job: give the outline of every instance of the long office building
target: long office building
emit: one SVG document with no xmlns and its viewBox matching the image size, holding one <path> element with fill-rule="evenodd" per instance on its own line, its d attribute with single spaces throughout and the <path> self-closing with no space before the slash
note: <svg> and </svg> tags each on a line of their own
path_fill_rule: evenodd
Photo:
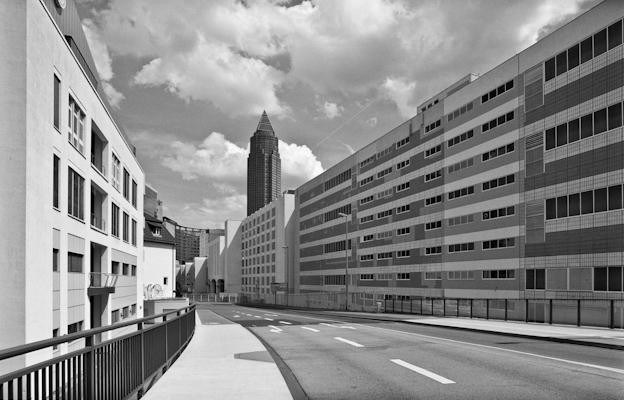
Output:
<svg viewBox="0 0 624 400">
<path fill-rule="evenodd" d="M 299 225 L 297 279 L 300 292 L 343 291 L 345 283 L 345 246 L 349 257 L 350 301 L 408 296 L 471 298 L 622 298 L 624 250 L 624 212 L 621 193 L 624 180 L 624 138 L 622 128 L 622 108 L 624 77 L 622 24 L 624 1 L 605 1 L 479 77 L 471 73 L 421 104 L 415 116 L 297 189 L 296 204 Z"/>
<path fill-rule="evenodd" d="M 0 237 L 0 316 L 0 349 L 109 324 L 142 315 L 141 267 L 143 262 L 143 199 L 144 173 L 136 158 L 135 150 L 111 114 L 73 1 L 25 0 L 0 2 L 0 21 L 4 28 L 0 40 L 0 86 L 4 92 L 0 99 L 0 116 L 2 120 L 0 152 L 0 217 L 4 224 Z M 30 363 L 53 354 L 50 347 L 16 364 Z M 53 352 L 65 352 L 82 343 L 77 341 L 69 345 L 63 344 Z"/>
</svg>

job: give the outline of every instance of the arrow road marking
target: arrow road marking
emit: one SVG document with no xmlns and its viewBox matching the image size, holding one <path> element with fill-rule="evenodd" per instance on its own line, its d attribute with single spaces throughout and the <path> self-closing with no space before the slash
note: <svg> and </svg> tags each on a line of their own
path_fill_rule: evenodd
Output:
<svg viewBox="0 0 624 400">
<path fill-rule="evenodd" d="M 436 381 L 442 384 L 451 384 L 455 383 L 455 382 L 425 369 L 416 366 L 399 359 L 391 359 L 390 361 L 396 364 L 406 368 Z"/>
<path fill-rule="evenodd" d="M 269 325 L 270 328 L 273 328 L 269 331 L 275 333 L 279 333 L 283 331 L 282 329 L 278 327 L 273 325 Z"/>
<path fill-rule="evenodd" d="M 339 337 L 334 337 L 334 339 L 350 345 L 356 347 L 364 347 L 364 345 L 362 345 L 353 341 Z"/>
</svg>

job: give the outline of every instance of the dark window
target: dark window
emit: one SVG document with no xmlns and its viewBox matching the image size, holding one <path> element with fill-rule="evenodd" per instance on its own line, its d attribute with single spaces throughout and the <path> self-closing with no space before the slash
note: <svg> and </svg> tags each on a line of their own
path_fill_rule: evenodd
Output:
<svg viewBox="0 0 624 400">
<path fill-rule="evenodd" d="M 545 80 L 546 82 L 554 78 L 556 73 L 556 65 L 555 58 L 553 57 L 545 62 Z"/>
<path fill-rule="evenodd" d="M 577 44 L 567 50 L 568 60 L 568 69 L 571 69 L 570 70 L 579 65 L 580 50 L 580 46 L 581 45 Z"/>
<path fill-rule="evenodd" d="M 556 199 L 552 198 L 554 199 L 547 199 L 546 202 L 546 218 L 548 219 L 552 219 L 556 218 Z"/>
<path fill-rule="evenodd" d="M 580 119 L 576 119 L 568 122 L 568 141 L 571 143 L 579 140 L 580 136 Z"/>
<path fill-rule="evenodd" d="M 130 176 L 128 171 L 124 168 L 123 173 L 123 195 L 128 201 L 130 198 L 130 192 L 129 194 L 130 188 Z"/>
<path fill-rule="evenodd" d="M 589 114 L 582 117 L 581 118 L 581 138 L 585 138 L 590 137 L 593 135 L 593 121 L 592 114 Z"/>
<path fill-rule="evenodd" d="M 565 51 L 556 56 L 556 72 L 557 76 L 566 72 L 567 70 L 567 56 Z"/>
<path fill-rule="evenodd" d="M 136 246 L 137 242 L 137 220 L 136 222 L 133 218 L 131 226 L 131 244 Z"/>
<path fill-rule="evenodd" d="M 508 81 L 505 86 L 505 90 L 507 91 L 513 88 L 514 83 L 512 79 L 511 81 Z"/>
<path fill-rule="evenodd" d="M 536 269 L 535 272 L 535 289 L 537 290 L 541 290 L 545 289 L 545 269 Z"/>
<path fill-rule="evenodd" d="M 556 127 L 557 134 L 557 146 L 561 146 L 567 144 L 567 124 L 564 123 Z"/>
<path fill-rule="evenodd" d="M 592 56 L 592 38 L 590 37 L 582 42 L 581 43 L 581 64 L 591 60 Z"/>
<path fill-rule="evenodd" d="M 527 269 L 526 272 L 526 289 L 534 289 L 535 287 L 535 270 L 533 269 Z"/>
<path fill-rule="evenodd" d="M 137 184 L 133 179 L 132 181 L 132 205 L 135 209 L 137 206 Z"/>
<path fill-rule="evenodd" d="M 606 131 L 607 127 L 607 112 L 606 108 L 594 112 L 594 134 L 598 134 L 603 132 Z"/>
<path fill-rule="evenodd" d="M 123 212 L 122 229 L 122 239 L 127 242 L 129 239 L 129 216 L 127 213 Z"/>
<path fill-rule="evenodd" d="M 59 258 L 60 254 L 59 253 L 59 249 L 53 248 L 53 270 L 54 272 L 58 272 L 59 268 Z"/>
<path fill-rule="evenodd" d="M 556 143 L 555 136 L 555 128 L 551 128 L 547 130 L 546 130 L 545 134 L 546 150 L 549 150 L 555 147 Z"/>
<path fill-rule="evenodd" d="M 622 185 L 616 185 L 608 188 L 609 204 L 608 204 L 610 210 L 622 209 Z"/>
<path fill-rule="evenodd" d="M 595 212 L 599 212 L 606 211 L 607 209 L 607 190 L 608 189 L 604 188 L 602 189 L 598 189 L 594 191 L 594 208 Z"/>
<path fill-rule="evenodd" d="M 73 216 L 81 220 L 84 220 L 84 179 L 72 169 L 68 167 L 68 213 Z"/>
<path fill-rule="evenodd" d="M 581 192 L 581 213 L 584 214 L 588 214 L 593 213 L 593 192 L 591 191 Z"/>
<path fill-rule="evenodd" d="M 597 291 L 606 291 L 607 289 L 607 268 L 605 267 L 597 267 L 599 268 L 594 268 L 594 290 Z"/>
<path fill-rule="evenodd" d="M 119 237 L 119 208 L 116 204 L 112 203 L 111 212 L 111 234 L 116 237 Z"/>
<path fill-rule="evenodd" d="M 622 43 L 622 21 L 620 20 L 608 27 L 608 38 L 609 50 L 616 47 Z"/>
<path fill-rule="evenodd" d="M 580 196 L 577 192 L 577 194 L 572 194 L 568 196 L 569 207 L 568 208 L 568 215 L 571 216 L 575 216 L 580 214 Z"/>
<path fill-rule="evenodd" d="M 75 253 L 68 252 L 68 272 L 79 272 L 79 273 L 83 272 L 83 255 Z"/>
<path fill-rule="evenodd" d="M 53 155 L 53 207 L 59 208 L 59 185 L 60 175 L 59 177 L 60 169 L 60 159 L 57 155 Z"/>
<path fill-rule="evenodd" d="M 594 57 L 595 57 L 603 53 L 607 50 L 607 34 L 606 29 L 603 29 L 603 30 L 597 33 L 593 36 L 594 51 L 593 53 Z"/>
<path fill-rule="evenodd" d="M 610 130 L 622 126 L 622 103 L 618 103 L 613 105 L 608 108 L 608 129 Z"/>
<path fill-rule="evenodd" d="M 60 80 L 55 74 L 54 76 L 54 110 L 53 119 L 54 125 L 58 130 L 60 127 Z"/>
<path fill-rule="evenodd" d="M 622 291 L 622 267 L 615 266 L 608 268 L 608 291 Z"/>
<path fill-rule="evenodd" d="M 557 218 L 560 218 L 567 217 L 568 213 L 567 200 L 567 196 L 562 196 L 557 198 Z"/>
</svg>

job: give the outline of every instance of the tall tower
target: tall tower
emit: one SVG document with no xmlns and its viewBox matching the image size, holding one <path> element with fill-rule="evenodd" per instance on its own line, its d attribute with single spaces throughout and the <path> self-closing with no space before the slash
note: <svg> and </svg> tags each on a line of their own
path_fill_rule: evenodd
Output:
<svg viewBox="0 0 624 400">
<path fill-rule="evenodd" d="M 275 134 L 267 115 L 266 111 L 263 112 L 256 130 L 250 140 L 250 153 L 248 159 L 247 184 L 247 215 L 250 215 L 275 199 L 279 196 L 281 189 L 281 162 L 278 147 L 278 139 Z"/>
</svg>

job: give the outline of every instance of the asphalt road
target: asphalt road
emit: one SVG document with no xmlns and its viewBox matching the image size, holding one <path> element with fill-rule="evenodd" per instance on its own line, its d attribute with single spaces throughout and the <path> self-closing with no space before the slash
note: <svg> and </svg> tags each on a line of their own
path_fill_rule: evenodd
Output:
<svg viewBox="0 0 624 400">
<path fill-rule="evenodd" d="M 462 331 L 394 322 L 384 322 L 312 312 L 264 309 L 225 305 L 199 305 L 199 317 L 215 323 L 234 322 L 246 327 L 263 341 L 278 359 L 278 363 L 295 398 L 328 399 L 624 399 L 624 352 L 606 349 L 517 338 L 501 335 Z M 215 316 L 207 310 L 213 311 L 222 317 Z"/>
</svg>

